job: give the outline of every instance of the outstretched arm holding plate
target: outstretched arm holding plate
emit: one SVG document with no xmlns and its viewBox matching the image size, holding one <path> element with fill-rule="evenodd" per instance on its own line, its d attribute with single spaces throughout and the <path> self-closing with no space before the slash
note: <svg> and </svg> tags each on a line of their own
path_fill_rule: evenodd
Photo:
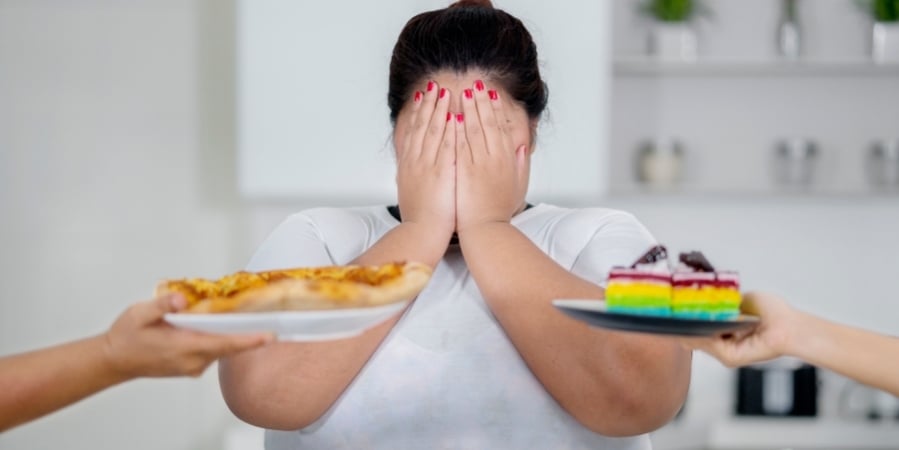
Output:
<svg viewBox="0 0 899 450">
<path fill-rule="evenodd" d="M 779 297 L 769 294 L 753 292 L 745 295 L 742 302 L 742 312 L 760 317 L 760 323 L 754 328 L 714 337 L 692 338 L 679 338 L 685 347 L 705 351 L 730 367 L 742 366 L 782 356 L 795 356 L 812 364 L 829 369 L 868 385 L 899 395 L 899 339 L 893 337 L 835 323 L 795 309 Z"/>
<path fill-rule="evenodd" d="M 221 357 L 264 345 L 273 338 L 267 334 L 223 336 L 176 329 L 163 322 L 163 315 L 183 309 L 186 304 L 181 296 L 167 296 L 135 304 L 121 314 L 108 331 L 99 335 L 44 349 L 0 358 L 0 432 L 55 411 L 100 391 L 129 380 L 141 377 L 198 376 L 214 361 Z"/>
</svg>

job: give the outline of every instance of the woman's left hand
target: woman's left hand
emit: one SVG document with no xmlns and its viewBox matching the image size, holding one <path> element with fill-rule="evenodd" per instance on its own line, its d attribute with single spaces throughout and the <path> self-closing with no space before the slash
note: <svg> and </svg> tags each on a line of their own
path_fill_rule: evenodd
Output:
<svg viewBox="0 0 899 450">
<path fill-rule="evenodd" d="M 473 89 L 464 90 L 461 95 L 463 114 L 456 114 L 456 166 L 457 177 L 456 210 L 456 230 L 461 235 L 464 231 L 483 224 L 499 222 L 506 223 L 522 208 L 527 190 L 529 171 L 529 152 L 525 145 L 513 143 L 510 131 L 510 121 L 502 100 L 495 90 L 487 90 L 482 81 L 477 80 Z"/>
</svg>

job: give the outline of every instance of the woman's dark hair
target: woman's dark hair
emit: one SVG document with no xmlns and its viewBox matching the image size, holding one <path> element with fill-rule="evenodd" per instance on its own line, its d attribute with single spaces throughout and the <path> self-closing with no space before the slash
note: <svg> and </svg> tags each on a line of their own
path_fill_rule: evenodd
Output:
<svg viewBox="0 0 899 450">
<path fill-rule="evenodd" d="M 400 34 L 393 51 L 390 67 L 388 100 L 391 122 L 394 123 L 402 107 L 412 94 L 415 85 L 443 69 L 461 72 L 476 69 L 483 71 L 494 82 L 499 84 L 516 100 L 522 103 L 530 119 L 538 119 L 547 105 L 548 91 L 539 71 L 536 46 L 530 34 L 520 20 L 502 10 L 494 8 L 489 0 L 461 0 L 444 9 L 422 13 L 409 20 Z"/>
</svg>

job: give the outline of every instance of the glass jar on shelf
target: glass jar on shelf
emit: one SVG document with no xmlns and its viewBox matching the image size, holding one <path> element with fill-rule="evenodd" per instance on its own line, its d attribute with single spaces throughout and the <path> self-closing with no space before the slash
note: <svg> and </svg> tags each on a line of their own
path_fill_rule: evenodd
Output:
<svg viewBox="0 0 899 450">
<path fill-rule="evenodd" d="M 638 147 L 637 154 L 637 178 L 644 185 L 657 188 L 670 188 L 678 184 L 682 178 L 684 154 L 684 146 L 679 140 L 672 138 L 657 138 L 642 142 Z"/>
<path fill-rule="evenodd" d="M 773 174 L 776 182 L 782 186 L 794 188 L 808 188 L 814 183 L 819 153 L 817 144 L 813 140 L 806 138 L 792 137 L 783 139 L 776 143 Z"/>
<path fill-rule="evenodd" d="M 899 189 L 899 138 L 894 139 L 881 139 L 874 142 L 869 149 L 866 164 L 868 179 L 871 185 L 877 188 L 890 189 Z"/>
</svg>

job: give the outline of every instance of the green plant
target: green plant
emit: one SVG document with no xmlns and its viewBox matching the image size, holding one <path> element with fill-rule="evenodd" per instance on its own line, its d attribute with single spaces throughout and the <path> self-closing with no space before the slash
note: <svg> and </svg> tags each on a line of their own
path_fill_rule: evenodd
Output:
<svg viewBox="0 0 899 450">
<path fill-rule="evenodd" d="M 861 0 L 857 2 L 865 11 L 869 12 L 874 20 L 878 22 L 899 22 L 899 0 Z"/>
<path fill-rule="evenodd" d="M 640 10 L 645 14 L 663 22 L 685 22 L 690 20 L 696 15 L 702 11 L 702 6 L 698 4 L 699 2 L 695 0 L 646 0 L 640 6 Z"/>
</svg>

